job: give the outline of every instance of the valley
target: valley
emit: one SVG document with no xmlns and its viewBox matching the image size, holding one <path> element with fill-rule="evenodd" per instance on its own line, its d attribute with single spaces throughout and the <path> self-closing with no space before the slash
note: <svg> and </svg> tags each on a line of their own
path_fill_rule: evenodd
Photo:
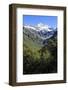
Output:
<svg viewBox="0 0 68 90">
<path fill-rule="evenodd" d="M 56 73 L 57 71 L 57 32 L 56 28 L 55 30 L 51 28 L 45 28 L 41 29 L 43 28 L 39 29 L 38 27 L 27 26 L 24 26 L 23 29 L 23 64 L 24 62 L 23 66 L 24 72 L 22 73 L 26 75 L 28 74 L 32 74 L 47 73 Z"/>
</svg>

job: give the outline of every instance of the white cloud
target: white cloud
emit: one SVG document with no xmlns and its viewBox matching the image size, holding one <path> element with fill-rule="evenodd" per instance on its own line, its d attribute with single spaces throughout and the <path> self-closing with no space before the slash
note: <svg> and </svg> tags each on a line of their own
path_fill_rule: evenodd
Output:
<svg viewBox="0 0 68 90">
<path fill-rule="evenodd" d="M 36 28 L 37 26 L 39 30 L 42 30 L 51 31 L 53 31 L 49 29 L 50 26 L 46 24 L 40 23 L 38 24 L 37 24 Z"/>
</svg>

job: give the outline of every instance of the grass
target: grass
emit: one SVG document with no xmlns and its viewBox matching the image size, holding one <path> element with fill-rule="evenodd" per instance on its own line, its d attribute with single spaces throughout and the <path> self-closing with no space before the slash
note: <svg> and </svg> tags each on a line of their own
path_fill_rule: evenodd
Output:
<svg viewBox="0 0 68 90">
<path fill-rule="evenodd" d="M 38 44 L 30 38 L 29 38 L 25 35 L 22 37 L 24 38 L 23 42 L 24 48 L 26 46 L 31 50 L 34 52 L 35 52 L 41 49 L 41 45 Z"/>
</svg>

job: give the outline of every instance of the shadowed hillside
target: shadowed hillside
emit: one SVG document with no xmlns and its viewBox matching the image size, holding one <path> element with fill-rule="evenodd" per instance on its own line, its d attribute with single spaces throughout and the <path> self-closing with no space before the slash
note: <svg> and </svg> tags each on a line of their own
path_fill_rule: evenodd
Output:
<svg viewBox="0 0 68 90">
<path fill-rule="evenodd" d="M 57 73 L 57 32 L 56 30 L 51 32 L 45 32 L 43 33 L 35 31 L 31 29 L 23 28 L 23 74 L 34 74 L 49 73 Z"/>
</svg>

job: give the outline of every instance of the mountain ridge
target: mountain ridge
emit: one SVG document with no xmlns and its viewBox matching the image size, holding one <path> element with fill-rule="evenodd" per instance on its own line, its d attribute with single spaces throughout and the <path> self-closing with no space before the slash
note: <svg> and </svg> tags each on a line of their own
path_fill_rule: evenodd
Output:
<svg viewBox="0 0 68 90">
<path fill-rule="evenodd" d="M 41 30 L 42 29 L 38 30 L 37 31 L 38 27 L 28 26 L 29 25 L 25 26 L 24 24 L 23 29 L 24 34 L 28 36 L 29 39 L 29 37 L 33 39 L 37 39 L 39 41 L 43 41 L 48 39 L 52 37 L 57 30 L 55 28 L 55 30 L 52 28 L 50 28 L 46 27 L 45 29 Z"/>
</svg>

